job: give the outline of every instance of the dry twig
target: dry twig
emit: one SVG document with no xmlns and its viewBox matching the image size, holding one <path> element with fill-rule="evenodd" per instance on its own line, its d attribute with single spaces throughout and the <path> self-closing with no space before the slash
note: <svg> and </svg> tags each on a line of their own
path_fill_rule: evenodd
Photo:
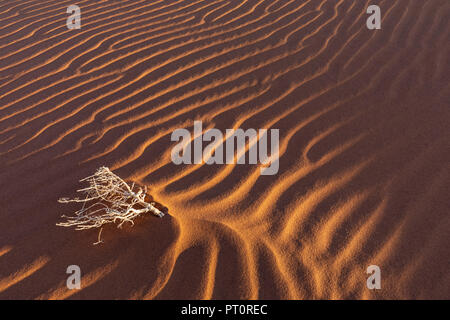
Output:
<svg viewBox="0 0 450 320">
<path fill-rule="evenodd" d="M 93 175 L 83 179 L 79 182 L 87 181 L 90 186 L 76 191 L 81 192 L 86 194 L 85 199 L 73 198 L 75 199 L 61 198 L 57 202 L 64 203 L 70 203 L 74 202 L 83 204 L 81 209 L 75 212 L 75 216 L 61 216 L 67 218 L 67 222 L 58 223 L 57 226 L 70 227 L 74 226 L 76 230 L 82 230 L 94 228 L 98 228 L 106 224 L 118 222 L 118 227 L 121 228 L 124 223 L 128 222 L 134 224 L 133 220 L 141 214 L 150 212 L 159 217 L 165 216 L 161 211 L 154 206 L 154 202 L 148 203 L 145 200 L 147 189 L 146 187 L 135 190 L 135 185 L 130 186 L 123 180 L 112 172 L 106 167 L 101 167 Z M 99 239 L 97 243 L 101 243 L 99 232 Z"/>
</svg>

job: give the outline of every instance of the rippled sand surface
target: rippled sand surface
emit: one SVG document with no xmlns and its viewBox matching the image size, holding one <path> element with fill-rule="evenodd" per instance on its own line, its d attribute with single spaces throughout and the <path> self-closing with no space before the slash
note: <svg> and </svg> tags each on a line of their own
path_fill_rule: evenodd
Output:
<svg viewBox="0 0 450 320">
<path fill-rule="evenodd" d="M 51 299 L 181 299 L 361 299 L 450 298 L 449 137 L 450 0 L 384 0 L 244 0 L 77 1 L 82 11 L 82 29 L 69 31 L 66 26 L 68 0 L 0 1 L 0 298 Z M 98 230 L 82 231 L 57 227 L 61 215 L 75 211 L 75 207 L 56 203 L 60 196 L 75 196 L 80 180 L 104 165 L 125 179 L 148 186 L 153 199 L 170 210 L 166 217 L 142 216 L 133 227 L 118 229 L 111 225 L 103 230 L 104 243 L 94 247 Z M 203 121 L 203 128 L 280 128 L 280 169 L 276 176 L 262 176 L 257 165 L 174 165 L 171 161 L 171 134 L 177 127 L 192 130 L 194 119 Z M 366 7 L 377 3 L 382 9 L 382 30 L 366 29 Z M 82 290 L 66 289 L 66 268 L 74 263 L 82 269 Z M 381 267 L 382 289 L 373 291 L 366 289 L 366 268 L 373 264 Z"/>
</svg>

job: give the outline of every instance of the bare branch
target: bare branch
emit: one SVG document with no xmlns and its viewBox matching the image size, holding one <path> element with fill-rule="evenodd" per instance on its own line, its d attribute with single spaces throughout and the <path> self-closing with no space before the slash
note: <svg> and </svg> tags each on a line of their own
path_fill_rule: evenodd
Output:
<svg viewBox="0 0 450 320">
<path fill-rule="evenodd" d="M 79 181 L 82 182 L 87 181 L 90 186 L 76 191 L 86 195 L 84 199 L 76 198 L 72 199 L 66 198 L 60 198 L 57 202 L 64 203 L 83 203 L 82 208 L 75 212 L 75 216 L 62 216 L 68 219 L 66 222 L 57 223 L 58 226 L 67 227 L 75 226 L 75 230 L 82 230 L 101 227 L 106 224 L 111 223 L 117 223 L 120 229 L 124 223 L 128 222 L 133 225 L 133 220 L 138 216 L 144 213 L 151 213 L 160 217 L 165 216 L 162 212 L 154 206 L 154 202 L 148 204 L 145 199 L 147 189 L 138 188 L 134 192 L 135 184 L 133 183 L 131 187 L 123 180 L 112 172 L 106 167 L 101 167 L 94 174 Z M 100 237 L 101 229 L 97 243 L 101 243 Z"/>
</svg>

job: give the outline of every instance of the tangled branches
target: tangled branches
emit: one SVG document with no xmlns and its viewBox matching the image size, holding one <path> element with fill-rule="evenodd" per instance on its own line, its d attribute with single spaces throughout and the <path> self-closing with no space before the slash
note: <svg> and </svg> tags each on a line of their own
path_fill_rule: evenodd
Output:
<svg viewBox="0 0 450 320">
<path fill-rule="evenodd" d="M 123 180 L 112 172 L 106 167 L 101 167 L 93 175 L 83 179 L 79 182 L 87 181 L 90 186 L 76 191 L 86 193 L 85 199 L 73 198 L 75 199 L 61 198 L 57 202 L 64 203 L 70 203 L 74 202 L 83 204 L 81 209 L 75 212 L 75 216 L 61 216 L 67 218 L 67 222 L 58 223 L 57 226 L 70 227 L 74 226 L 76 230 L 82 230 L 101 227 L 106 224 L 118 222 L 118 227 L 121 228 L 124 223 L 128 222 L 134 224 L 133 220 L 141 214 L 150 212 L 162 218 L 164 214 L 154 206 L 154 202 L 148 204 L 145 200 L 147 189 L 138 188 L 134 191 L 135 187 L 134 183 L 130 186 Z"/>
</svg>

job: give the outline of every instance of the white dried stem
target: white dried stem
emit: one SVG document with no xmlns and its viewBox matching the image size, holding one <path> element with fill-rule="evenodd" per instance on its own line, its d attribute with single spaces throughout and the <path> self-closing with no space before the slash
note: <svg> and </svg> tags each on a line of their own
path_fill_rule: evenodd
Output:
<svg viewBox="0 0 450 320">
<path fill-rule="evenodd" d="M 75 212 L 75 216 L 61 216 L 67 218 L 67 222 L 58 223 L 57 226 L 70 227 L 74 226 L 76 230 L 82 230 L 94 228 L 98 228 L 109 223 L 118 223 L 119 229 L 126 222 L 134 224 L 133 220 L 142 213 L 151 213 L 162 218 L 165 215 L 151 203 L 147 203 L 145 199 L 147 188 L 138 188 L 134 191 L 135 188 L 134 183 L 131 187 L 123 180 L 112 172 L 106 167 L 101 167 L 93 175 L 79 181 L 82 182 L 87 181 L 90 186 L 76 191 L 87 194 L 84 199 L 74 198 L 75 199 L 61 198 L 57 202 L 64 203 L 69 203 L 74 202 L 83 204 L 81 209 Z M 99 242 L 101 241 L 99 235 Z"/>
</svg>

